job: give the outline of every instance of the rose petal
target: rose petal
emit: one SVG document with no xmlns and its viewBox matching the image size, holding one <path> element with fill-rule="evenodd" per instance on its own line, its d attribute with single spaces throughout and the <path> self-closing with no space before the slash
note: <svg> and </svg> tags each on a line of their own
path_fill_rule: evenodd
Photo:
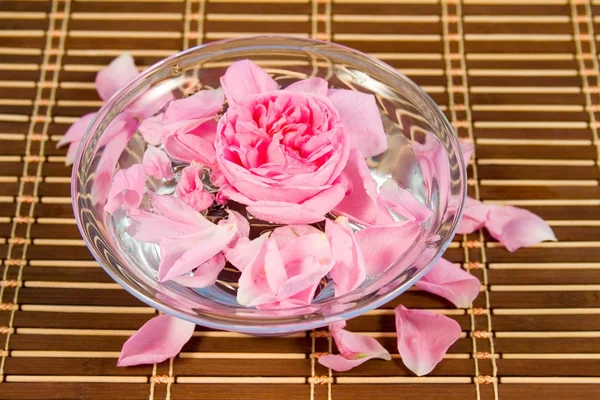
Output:
<svg viewBox="0 0 600 400">
<path fill-rule="evenodd" d="M 169 105 L 165 113 L 165 118 L 171 122 L 176 122 L 182 120 L 196 119 L 216 116 L 223 106 L 224 100 L 223 90 L 219 89 L 214 90 L 202 90 L 189 97 L 172 101 Z"/>
<path fill-rule="evenodd" d="M 421 289 L 445 298 L 453 303 L 457 308 L 468 308 L 479 294 L 481 287 L 481 283 L 479 279 L 441 257 L 436 264 L 414 285 Z"/>
<path fill-rule="evenodd" d="M 400 258 L 414 243 L 420 231 L 419 225 L 412 222 L 396 222 L 391 224 L 379 226 L 372 226 L 359 230 L 355 235 L 356 240 L 363 254 L 366 265 L 366 276 L 369 277 L 376 275 L 384 271 Z"/>
<path fill-rule="evenodd" d="M 385 360 L 391 360 L 391 356 L 387 350 L 374 338 L 353 333 L 343 329 L 345 326 L 345 322 L 333 324 L 330 327 L 331 333 L 341 354 L 339 355 L 328 355 L 319 358 L 319 363 L 324 366 L 339 372 L 346 371 L 367 361 L 374 358 L 379 358 Z"/>
<path fill-rule="evenodd" d="M 313 77 L 295 82 L 284 89 L 287 91 L 304 92 L 322 96 L 327 96 L 328 92 L 328 85 L 327 81 L 321 78 L 316 77 Z"/>
<path fill-rule="evenodd" d="M 173 179 L 173 174 L 171 165 L 171 161 L 163 151 L 153 146 L 148 146 L 143 156 L 142 166 L 143 165 L 147 175 L 151 176 L 157 179 L 162 179 L 169 180 Z"/>
<path fill-rule="evenodd" d="M 116 92 L 127 84 L 137 76 L 138 72 L 131 54 L 122 54 L 122 55 L 113 60 L 108 66 L 97 74 L 95 81 L 97 91 L 101 99 L 105 101 L 112 97 Z"/>
<path fill-rule="evenodd" d="M 475 150 L 474 146 L 471 142 L 464 139 L 459 139 L 459 143 L 465 165 L 468 166 L 471 159 L 473 155 Z"/>
<path fill-rule="evenodd" d="M 195 232 L 213 227 L 215 225 L 181 200 L 169 195 L 157 195 L 152 192 L 148 192 L 152 201 L 153 213 L 142 210 L 138 210 L 130 215 L 132 222 L 130 226 L 126 228 L 126 232 L 134 238 L 143 242 L 158 243 L 166 237 L 174 238 L 187 235 Z"/>
<path fill-rule="evenodd" d="M 60 147 L 66 144 L 74 142 L 78 142 L 82 139 L 85 132 L 91 123 L 96 114 L 95 112 L 84 115 L 71 125 L 64 135 L 57 144 L 57 147 Z"/>
<path fill-rule="evenodd" d="M 91 197 L 94 204 L 102 203 L 107 200 L 107 196 L 115 171 L 116 166 L 131 137 L 133 136 L 139 124 L 136 120 L 129 115 L 122 114 L 114 119 L 100 139 L 99 144 L 104 142 L 105 146 L 100 157 L 96 171 L 93 184 L 91 191 Z"/>
<path fill-rule="evenodd" d="M 233 247 L 238 239 L 243 238 L 248 238 L 250 233 L 250 225 L 247 219 L 245 218 L 239 213 L 233 210 L 227 209 L 228 218 L 220 220 L 217 225 L 232 224 L 236 225 L 237 229 L 236 235 L 232 241 L 229 247 Z"/>
<path fill-rule="evenodd" d="M 172 357 L 175 357 L 192 336 L 196 324 L 164 314 L 153 318 L 146 323 L 132 336 L 127 340 L 123 346 L 117 365 L 121 367 L 132 366 L 142 364 L 149 364 L 160 363 Z"/>
<path fill-rule="evenodd" d="M 486 227 L 492 236 L 502 244 L 503 244 L 508 251 L 512 252 L 522 247 L 528 247 L 543 241 L 557 241 L 556 237 L 548 224 L 543 219 L 527 210 L 509 206 L 492 208 L 489 212 Z"/>
<path fill-rule="evenodd" d="M 351 148 L 360 149 L 363 155 L 367 157 L 378 155 L 384 152 L 387 148 L 387 140 L 382 121 L 380 112 L 373 95 L 350 90 L 340 89 L 328 89 L 328 97 L 334 105 L 346 127 L 350 142 Z"/>
<path fill-rule="evenodd" d="M 279 249 L 283 249 L 297 238 L 304 235 L 322 233 L 320 230 L 310 225 L 286 225 L 274 229 L 270 236 L 272 238 L 276 241 Z"/>
<path fill-rule="evenodd" d="M 275 301 L 276 293 L 280 284 L 287 278 L 283 262 L 280 255 L 275 241 L 266 235 L 262 235 L 252 241 L 246 240 L 239 240 L 234 248 L 226 252 L 226 259 L 242 272 L 238 284 L 237 300 L 239 304 L 249 306 L 271 303 Z"/>
<path fill-rule="evenodd" d="M 351 149 L 348 161 L 344 170 L 344 174 L 351 184 L 351 189 L 333 211 L 337 214 L 343 215 L 358 223 L 366 225 L 379 225 L 394 222 L 388 210 L 379 200 L 376 184 L 371 175 L 363 156 L 360 151 L 356 149 Z"/>
<path fill-rule="evenodd" d="M 186 163 L 196 162 L 208 166 L 214 165 L 216 161 L 216 155 L 214 145 L 214 136 L 216 129 L 216 122 L 211 120 L 205 122 L 197 128 L 191 133 L 181 133 L 168 136 L 165 140 L 164 144 L 166 153 L 173 159 Z"/>
<path fill-rule="evenodd" d="M 356 239 L 348 220 L 344 217 L 338 217 L 334 223 L 327 218 L 325 230 L 330 243 L 335 264 L 329 273 L 332 279 L 335 283 L 335 297 L 340 296 L 353 290 L 366 280 L 366 270 L 365 261 L 362 252 L 357 244 Z"/>
<path fill-rule="evenodd" d="M 413 196 L 410 191 L 400 188 L 396 181 L 389 179 L 384 182 L 380 189 L 379 196 L 385 205 L 408 220 L 415 222 L 420 223 L 428 219 L 432 211 Z"/>
<path fill-rule="evenodd" d="M 460 325 L 455 321 L 445 316 L 433 312 L 421 310 L 410 310 L 401 305 L 395 309 L 398 349 L 403 362 L 412 372 L 419 376 L 427 375 L 443 358 L 450 346 L 460 338 L 461 332 Z"/>
<path fill-rule="evenodd" d="M 190 288 L 204 288 L 213 285 L 216 281 L 220 273 L 226 265 L 226 259 L 222 252 L 217 254 L 194 270 L 193 276 L 184 276 L 174 277 L 172 280 L 177 283 Z"/>
<path fill-rule="evenodd" d="M 173 86 L 178 84 L 176 80 L 167 80 L 150 88 L 141 94 L 139 96 L 134 102 L 127 107 L 127 112 L 128 112 L 143 120 L 154 115 L 163 109 L 168 103 L 174 99 L 173 90 L 178 88 Z"/>
<path fill-rule="evenodd" d="M 159 267 L 158 276 L 159 281 L 163 282 L 171 279 L 177 276 L 183 275 L 198 267 L 213 257 L 224 249 L 232 239 L 236 232 L 236 225 L 214 225 L 213 227 L 197 232 L 188 235 L 175 238 L 166 238 L 160 242 L 160 249 L 161 259 Z"/>
<path fill-rule="evenodd" d="M 470 234 L 484 227 L 489 213 L 493 207 L 485 204 L 479 201 L 469 197 L 467 197 L 464 206 L 463 215 L 456 233 L 461 234 Z"/>
<path fill-rule="evenodd" d="M 240 60 L 229 66 L 225 73 L 220 79 L 223 90 L 230 105 L 239 104 L 244 102 L 245 98 L 249 95 L 257 94 L 278 89 L 278 84 L 267 72 L 250 60 Z"/>
<path fill-rule="evenodd" d="M 331 187 L 300 204 L 271 201 L 257 201 L 247 206 L 247 210 L 257 218 L 270 222 L 282 224 L 309 224 L 321 221 L 325 218 L 325 214 L 333 208 L 343 199 L 346 192 L 346 187 L 341 183 L 336 183 Z"/>
<path fill-rule="evenodd" d="M 114 179 L 108 195 L 108 200 L 105 206 L 105 212 L 112 213 L 122 206 L 127 210 L 137 209 L 141 203 L 144 191 L 146 176 L 143 166 L 139 164 L 135 164 L 130 168 L 118 171 Z"/>
</svg>

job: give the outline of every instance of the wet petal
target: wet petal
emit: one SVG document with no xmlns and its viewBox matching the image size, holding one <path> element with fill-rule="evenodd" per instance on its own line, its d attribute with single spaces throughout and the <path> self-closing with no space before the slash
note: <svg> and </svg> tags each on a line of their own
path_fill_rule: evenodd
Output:
<svg viewBox="0 0 600 400">
<path fill-rule="evenodd" d="M 160 249 L 161 259 L 159 267 L 158 277 L 159 281 L 163 282 L 171 279 L 174 277 L 186 274 L 207 261 L 223 250 L 229 243 L 237 231 L 235 225 L 214 225 L 213 227 L 197 232 L 188 235 L 175 238 L 166 238 L 160 242 Z"/>
<path fill-rule="evenodd" d="M 528 247 L 544 241 L 557 241 L 556 237 L 550 226 L 542 219 L 538 216 L 527 210 L 509 206 L 493 208 L 489 213 L 486 227 L 492 236 L 502 244 L 511 252 L 523 247 Z"/>
<path fill-rule="evenodd" d="M 145 324 L 132 336 L 127 340 L 123 346 L 117 365 L 123 367 L 145 364 L 149 364 L 160 363 L 172 357 L 175 357 L 192 336 L 196 324 L 164 314 L 153 318 Z"/>
<path fill-rule="evenodd" d="M 191 165 L 184 168 L 181 173 L 180 178 L 176 186 L 176 193 L 179 198 L 198 211 L 203 211 L 209 208 L 212 204 L 214 200 L 214 196 L 205 189 L 203 185 L 202 178 L 204 173 L 201 167 L 197 165 Z"/>
<path fill-rule="evenodd" d="M 284 89 L 287 91 L 304 92 L 318 95 L 323 96 L 327 96 L 328 92 L 328 86 L 327 81 L 321 78 L 316 77 L 312 77 L 306 79 L 295 82 Z"/>
<path fill-rule="evenodd" d="M 480 293 L 481 283 L 479 279 L 453 264 L 442 258 L 414 285 L 421 289 L 445 298 L 453 303 L 457 308 L 468 308 L 470 305 Z"/>
<path fill-rule="evenodd" d="M 278 89 L 278 84 L 267 72 L 250 60 L 240 60 L 232 64 L 221 78 L 221 86 L 230 105 L 238 104 L 244 102 L 245 98 L 249 95 L 257 94 Z"/>
<path fill-rule="evenodd" d="M 144 191 L 146 176 L 143 166 L 139 164 L 136 164 L 131 167 L 123 170 L 119 170 L 115 176 L 108 196 L 108 200 L 105 206 L 105 211 L 111 213 L 123 206 L 125 210 L 130 210 L 137 209 L 141 203 Z"/>
<path fill-rule="evenodd" d="M 250 226 L 248 220 L 239 213 L 233 210 L 227 209 L 228 218 L 220 220 L 218 223 L 219 225 L 228 224 L 232 224 L 236 225 L 237 229 L 236 235 L 232 241 L 230 247 L 234 246 L 236 241 L 241 238 L 248 238 L 250 233 Z"/>
<path fill-rule="evenodd" d="M 396 222 L 391 224 L 380 226 L 372 226 L 358 231 L 355 235 L 356 240 L 363 254 L 366 265 L 366 274 L 367 278 L 378 274 L 384 271 L 389 267 L 403 255 L 415 241 L 420 231 L 419 225 L 412 222 Z"/>
<path fill-rule="evenodd" d="M 379 201 L 376 184 L 371 175 L 363 156 L 360 151 L 356 149 L 352 149 L 343 173 L 350 183 L 350 190 L 339 204 L 335 207 L 334 212 L 345 216 L 358 223 L 366 225 L 378 225 L 393 222 L 393 220 L 385 205 Z"/>
<path fill-rule="evenodd" d="M 351 148 L 360 149 L 363 155 L 367 157 L 378 155 L 384 152 L 387 148 L 387 140 L 382 121 L 380 112 L 373 95 L 363 93 L 356 91 L 341 89 L 329 89 L 328 96 L 334 105 L 346 127 L 350 143 Z"/>
<path fill-rule="evenodd" d="M 142 166 L 143 165 L 147 175 L 151 176 L 157 179 L 162 179 L 169 180 L 173 179 L 173 173 L 171 165 L 171 161 L 163 151 L 153 146 L 148 146 L 143 156 Z"/>
<path fill-rule="evenodd" d="M 108 66 L 97 74 L 95 82 L 97 91 L 101 99 L 105 101 L 112 97 L 116 92 L 127 84 L 139 74 L 136 67 L 133 59 L 130 54 L 122 54 L 122 55 L 113 60 Z"/>
<path fill-rule="evenodd" d="M 195 269 L 192 276 L 186 276 L 174 277 L 172 280 L 177 283 L 187 287 L 196 288 L 201 288 L 213 285 L 217 281 L 218 276 L 225 266 L 226 262 L 225 256 L 221 252 Z"/>
<path fill-rule="evenodd" d="M 223 92 L 220 88 L 215 90 L 202 90 L 189 97 L 172 101 L 169 105 L 165 113 L 165 117 L 168 121 L 175 122 L 182 120 L 203 118 L 208 117 L 215 117 L 223 106 L 224 100 Z"/>
<path fill-rule="evenodd" d="M 380 189 L 379 195 L 384 204 L 396 213 L 401 215 L 410 221 L 420 223 L 428 219 L 432 212 L 423 204 L 412 195 L 410 191 L 400 188 L 396 181 L 389 179 L 384 182 Z"/>
<path fill-rule="evenodd" d="M 362 252 L 357 244 L 356 239 L 348 220 L 344 217 L 338 217 L 335 222 L 328 219 L 326 221 L 325 231 L 331 245 L 332 253 L 335 263 L 329 274 L 335 283 L 335 297 L 340 296 L 353 290 L 359 286 L 366 278 L 366 270 L 365 261 Z"/>
<path fill-rule="evenodd" d="M 421 310 L 410 310 L 401 305 L 395 309 L 398 349 L 403 362 L 412 372 L 419 376 L 427 375 L 443 358 L 450 346 L 460 338 L 461 328 L 457 322 L 447 317 L 433 312 Z"/>
</svg>

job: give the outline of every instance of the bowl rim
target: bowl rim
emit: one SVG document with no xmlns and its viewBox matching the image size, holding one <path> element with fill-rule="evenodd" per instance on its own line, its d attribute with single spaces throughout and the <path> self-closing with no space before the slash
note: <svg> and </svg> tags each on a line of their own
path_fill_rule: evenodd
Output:
<svg viewBox="0 0 600 400">
<path fill-rule="evenodd" d="M 442 256 L 452 241 L 462 217 L 467 191 L 466 169 L 457 136 L 452 126 L 437 104 L 415 83 L 405 75 L 378 59 L 355 49 L 328 41 L 279 35 L 258 35 L 232 38 L 215 41 L 186 49 L 161 60 L 144 70 L 107 100 L 98 111 L 87 128 L 78 147 L 71 174 L 71 202 L 77 226 L 84 242 L 94 258 L 109 276 L 129 293 L 146 304 L 164 313 L 210 328 L 259 335 L 284 335 L 314 329 L 339 321 L 354 318 L 387 303 L 406 291 L 425 275 Z M 243 41 L 264 39 L 303 42 L 309 45 L 327 45 L 359 56 L 368 60 L 389 73 L 397 76 L 407 83 L 435 112 L 446 129 L 450 132 L 449 139 L 457 157 L 461 188 L 456 217 L 445 242 L 441 244 L 432 260 L 420 271 L 397 287 L 384 294 L 379 295 L 369 302 L 316 318 L 287 322 L 278 322 L 282 317 L 272 319 L 272 323 L 265 324 L 253 323 L 250 318 L 243 323 L 222 322 L 220 319 L 198 312 L 192 315 L 159 300 L 148 296 L 128 284 L 102 262 L 96 247 L 91 242 L 83 227 L 80 217 L 77 195 L 78 170 L 83 156 L 83 150 L 87 148 L 92 138 L 89 133 L 97 130 L 97 126 L 111 107 L 147 78 L 175 60 L 205 49 L 215 46 Z M 301 318 L 302 314 L 298 314 L 293 317 Z M 266 321 L 261 319 L 261 323 Z"/>
</svg>

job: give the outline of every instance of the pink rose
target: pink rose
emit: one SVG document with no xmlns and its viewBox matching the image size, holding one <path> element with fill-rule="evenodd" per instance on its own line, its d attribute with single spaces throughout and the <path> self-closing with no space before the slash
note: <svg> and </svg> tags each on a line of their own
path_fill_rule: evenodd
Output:
<svg viewBox="0 0 600 400">
<path fill-rule="evenodd" d="M 214 196 L 205 190 L 202 180 L 203 174 L 202 168 L 197 165 L 192 165 L 182 169 L 181 177 L 176 187 L 176 193 L 179 198 L 198 211 L 203 211 L 210 207 L 214 200 Z"/>
<path fill-rule="evenodd" d="M 348 180 L 342 175 L 351 147 L 361 147 L 367 156 L 381 153 L 387 146 L 380 116 L 373 97 L 362 93 L 344 90 L 328 90 L 326 81 L 319 78 L 312 78 L 297 82 L 283 90 L 279 90 L 276 82 L 263 70 L 248 59 L 233 64 L 220 80 L 230 108 L 219 121 L 215 143 L 217 163 L 219 170 L 220 195 L 246 205 L 248 211 L 258 218 L 271 222 L 285 224 L 307 224 L 319 221 L 343 199 L 348 189 Z"/>
</svg>

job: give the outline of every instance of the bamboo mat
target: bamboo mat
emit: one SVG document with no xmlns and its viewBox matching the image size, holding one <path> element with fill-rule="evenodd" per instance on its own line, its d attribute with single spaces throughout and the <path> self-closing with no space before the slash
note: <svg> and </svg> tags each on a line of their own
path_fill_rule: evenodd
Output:
<svg viewBox="0 0 600 400">
<path fill-rule="evenodd" d="M 600 73 L 598 53 L 600 34 L 600 0 L 559 0 L 252 0 L 1 0 L 0 5 L 0 274 L 0 399 L 372 399 L 592 399 L 600 393 L 600 191 L 599 185 Z M 408 306 L 436 310 L 459 321 L 464 334 L 430 376 L 416 379 L 396 357 L 391 363 L 372 361 L 346 373 L 333 373 L 315 362 L 319 354 L 332 348 L 326 329 L 282 338 L 255 338 L 200 328 L 178 358 L 162 364 L 121 369 L 115 365 L 122 342 L 155 313 L 114 284 L 92 258 L 78 235 L 69 200 L 70 168 L 64 167 L 64 149 L 55 149 L 56 142 L 76 118 L 101 106 L 93 85 L 96 72 L 126 49 L 143 68 L 181 49 L 218 39 L 257 33 L 277 33 L 331 40 L 369 53 L 400 69 L 424 88 L 444 110 L 460 135 L 476 142 L 476 161 L 470 165 L 469 194 L 491 203 L 520 205 L 548 219 L 560 241 L 508 253 L 483 234 L 457 237 L 445 256 L 482 279 L 482 292 L 470 310 L 456 310 L 446 301 L 413 289 L 389 305 L 349 322 L 349 329 L 377 337 L 392 353 L 396 353 L 392 308 L 400 302 Z"/>
</svg>

